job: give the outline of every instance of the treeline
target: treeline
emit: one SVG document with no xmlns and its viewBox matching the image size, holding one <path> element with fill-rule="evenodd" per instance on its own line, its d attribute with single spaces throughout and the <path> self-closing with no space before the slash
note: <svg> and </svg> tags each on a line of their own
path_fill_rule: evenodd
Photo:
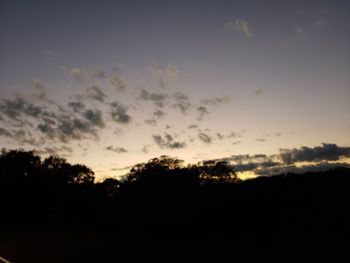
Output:
<svg viewBox="0 0 350 263">
<path fill-rule="evenodd" d="M 102 182 L 94 183 L 94 172 L 84 165 L 70 164 L 64 159 L 54 155 L 42 160 L 33 151 L 11 150 L 2 150 L 0 158 L 0 190 L 1 220 L 2 224 L 33 224 L 64 225 L 72 227 L 104 228 L 125 233 L 147 233 L 153 235 L 179 237 L 185 235 L 189 238 L 213 239 L 215 237 L 250 246 L 263 246 L 269 242 L 278 245 L 295 243 L 318 244 L 332 238 L 334 245 L 345 244 L 350 241 L 350 169 L 340 168 L 324 172 L 301 174 L 286 174 L 270 177 L 262 177 L 245 181 L 240 181 L 231 166 L 224 162 L 215 162 L 184 166 L 181 160 L 164 156 L 134 166 L 123 180 L 107 179 Z"/>
</svg>

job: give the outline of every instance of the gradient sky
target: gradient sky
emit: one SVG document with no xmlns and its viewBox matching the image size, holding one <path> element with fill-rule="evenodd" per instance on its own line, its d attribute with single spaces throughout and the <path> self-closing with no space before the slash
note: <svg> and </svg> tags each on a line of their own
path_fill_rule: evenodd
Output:
<svg viewBox="0 0 350 263">
<path fill-rule="evenodd" d="M 225 158 L 241 165 L 256 162 L 272 165 L 260 166 L 260 175 L 267 166 L 283 172 L 286 167 L 300 167 L 300 162 L 309 165 L 329 166 L 332 162 L 349 163 L 350 151 L 350 29 L 350 1 L 96 1 L 0 1 L 0 142 L 2 147 L 33 149 L 44 156 L 55 152 L 71 161 L 86 164 L 94 170 L 98 177 L 111 176 L 123 173 L 121 169 L 163 154 L 175 156 L 190 162 Z M 285 162 L 284 154 L 293 154 L 294 162 Z M 313 157 L 297 157 L 311 152 Z M 241 170 L 256 172 L 253 168 Z"/>
</svg>

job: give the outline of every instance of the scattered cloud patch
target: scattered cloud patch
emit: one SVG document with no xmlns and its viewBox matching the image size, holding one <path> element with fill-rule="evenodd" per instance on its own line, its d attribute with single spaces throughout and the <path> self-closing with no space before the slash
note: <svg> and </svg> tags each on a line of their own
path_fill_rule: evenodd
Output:
<svg viewBox="0 0 350 263">
<path fill-rule="evenodd" d="M 186 147 L 186 142 L 176 141 L 175 140 L 174 136 L 169 134 L 165 133 L 165 135 L 163 136 L 159 134 L 152 135 L 153 140 L 160 148 L 171 149 L 180 149 Z"/>
<path fill-rule="evenodd" d="M 109 77 L 109 83 L 118 91 L 124 91 L 127 87 L 127 82 L 125 78 L 120 74 L 119 73 L 115 73 Z"/>
<path fill-rule="evenodd" d="M 159 93 L 152 93 L 142 88 L 140 94 L 138 98 L 140 100 L 146 101 L 150 101 L 154 103 L 157 107 L 163 108 L 168 98 L 168 96 L 167 94 Z"/>
<path fill-rule="evenodd" d="M 197 110 L 199 114 L 199 117 L 198 115 L 197 120 L 201 121 L 204 117 L 205 116 L 209 114 L 210 114 L 210 113 L 205 106 L 199 106 L 198 105 Z"/>
<path fill-rule="evenodd" d="M 83 92 L 83 97 L 102 102 L 104 102 L 104 100 L 106 96 L 99 86 L 95 85 L 94 85 L 87 89 L 86 90 L 84 94 Z"/>
<path fill-rule="evenodd" d="M 209 135 L 205 133 L 201 132 L 199 134 L 198 132 L 198 137 L 200 140 L 201 141 L 206 144 L 210 144 L 212 141 L 212 137 Z"/>
<path fill-rule="evenodd" d="M 101 66 L 97 66 L 93 67 L 93 68 L 89 70 L 89 72 L 92 78 L 96 78 L 101 79 L 106 77 L 106 74 L 104 70 Z"/>
<path fill-rule="evenodd" d="M 117 153 L 127 153 L 127 150 L 125 148 L 121 147 L 115 147 L 111 145 L 105 148 L 106 150 L 111 151 Z"/>
<path fill-rule="evenodd" d="M 114 102 L 110 104 L 110 105 L 112 109 L 111 114 L 112 119 L 118 123 L 121 124 L 129 124 L 131 121 L 131 117 L 127 112 L 127 107 L 122 104 L 118 102 Z"/>
<path fill-rule="evenodd" d="M 77 68 L 71 68 L 73 69 L 69 70 L 69 74 L 77 81 L 81 81 L 82 79 L 82 74 L 80 69 L 76 67 Z"/>
<path fill-rule="evenodd" d="M 93 110 L 89 109 L 84 112 L 84 117 L 92 124 L 96 126 L 101 129 L 105 127 L 105 123 L 102 116 L 102 112 L 100 110 L 96 109 Z"/>
</svg>

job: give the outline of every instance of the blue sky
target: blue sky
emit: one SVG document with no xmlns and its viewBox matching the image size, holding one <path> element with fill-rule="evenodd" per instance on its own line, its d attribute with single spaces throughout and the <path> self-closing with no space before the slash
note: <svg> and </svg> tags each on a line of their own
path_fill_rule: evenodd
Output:
<svg viewBox="0 0 350 263">
<path fill-rule="evenodd" d="M 345 1 L 82 1 L 0 1 L 0 73 L 1 121 L 0 140 L 3 147 L 33 149 L 44 155 L 58 153 L 73 162 L 80 162 L 92 167 L 100 177 L 120 173 L 120 169 L 162 154 L 176 156 L 190 162 L 249 154 L 266 154 L 265 162 L 278 159 L 283 149 L 323 149 L 332 144 L 343 150 L 350 146 L 349 100 L 350 96 L 349 18 L 350 4 Z M 343 151 L 338 159 L 314 159 L 325 167 L 325 162 L 347 162 L 348 154 Z M 286 165 L 279 165 L 280 170 L 286 169 Z M 318 165 L 309 160 L 307 165 Z M 295 163 L 294 168 L 302 164 Z"/>
</svg>

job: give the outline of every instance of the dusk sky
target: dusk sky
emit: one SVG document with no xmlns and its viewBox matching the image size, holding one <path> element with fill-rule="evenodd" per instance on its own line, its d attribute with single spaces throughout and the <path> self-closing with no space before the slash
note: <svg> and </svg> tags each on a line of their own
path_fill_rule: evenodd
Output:
<svg viewBox="0 0 350 263">
<path fill-rule="evenodd" d="M 0 0 L 0 145 L 5 148 L 34 150 L 43 156 L 56 153 L 73 163 L 81 163 L 91 167 L 99 178 L 124 174 L 129 166 L 163 155 L 175 156 L 190 163 L 213 159 L 228 160 L 247 176 L 270 174 L 289 171 L 322 169 L 337 166 L 350 166 L 350 5 L 349 1 L 167 1 L 10 1 Z"/>
</svg>

